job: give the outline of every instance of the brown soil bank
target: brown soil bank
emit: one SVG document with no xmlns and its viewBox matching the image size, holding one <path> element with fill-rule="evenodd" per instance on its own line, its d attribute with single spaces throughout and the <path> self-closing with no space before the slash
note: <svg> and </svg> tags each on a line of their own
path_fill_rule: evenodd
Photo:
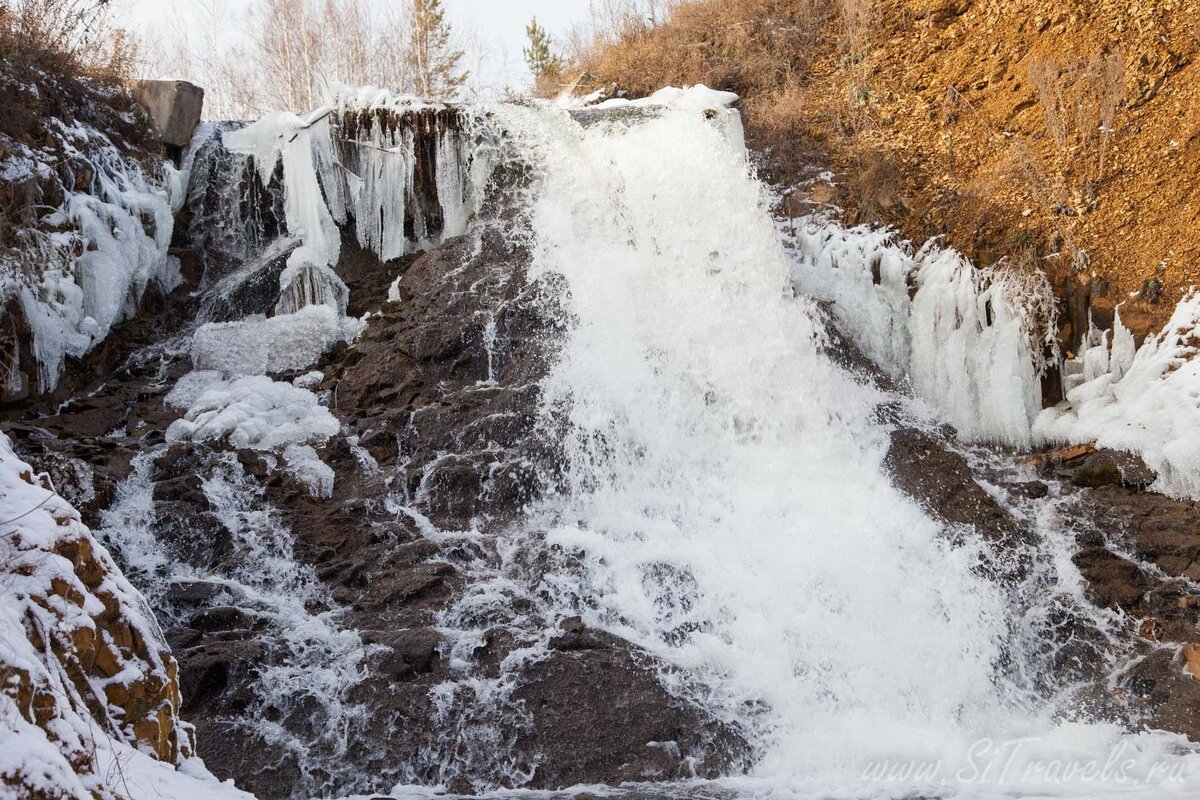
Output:
<svg viewBox="0 0 1200 800">
<path fill-rule="evenodd" d="M 1050 275 L 1060 296 L 1090 296 L 1093 306 L 1108 312 L 1120 301 L 1124 320 L 1140 335 L 1161 325 L 1191 284 L 1200 284 L 1200 199 L 1196 193 L 1200 161 L 1200 2 L 1193 0 L 696 0 L 675 5 L 660 26 L 634 22 L 600 40 L 578 60 L 596 86 L 617 86 L 637 95 L 666 84 L 699 83 L 739 92 L 746 99 L 751 143 L 767 155 L 766 172 L 774 182 L 795 183 L 803 166 L 831 167 L 838 176 L 838 191 L 814 199 L 840 204 L 857 221 L 892 224 L 918 243 L 937 234 L 981 265 L 1002 259 L 1038 264 Z M 1068 349 L 1080 331 L 1063 330 Z"/>
</svg>

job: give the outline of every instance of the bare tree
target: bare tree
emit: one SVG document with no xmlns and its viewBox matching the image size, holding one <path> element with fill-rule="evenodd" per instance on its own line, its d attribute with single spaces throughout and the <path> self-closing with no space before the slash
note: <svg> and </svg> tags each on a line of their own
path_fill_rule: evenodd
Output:
<svg viewBox="0 0 1200 800">
<path fill-rule="evenodd" d="M 470 90 L 467 80 L 470 73 L 460 65 L 465 55 L 445 18 L 440 0 L 414 0 L 384 5 L 367 0 L 257 0 L 238 22 L 245 34 L 229 36 L 229 18 L 239 12 L 226 0 L 198 0 L 185 14 L 176 14 L 148 51 L 143 70 L 161 76 L 169 74 L 194 79 L 208 89 L 206 113 L 210 118 L 245 118 L 276 110 L 308 110 L 323 103 L 330 81 L 356 85 L 373 85 L 445 100 Z M 483 53 L 483 45 L 471 49 Z"/>
</svg>

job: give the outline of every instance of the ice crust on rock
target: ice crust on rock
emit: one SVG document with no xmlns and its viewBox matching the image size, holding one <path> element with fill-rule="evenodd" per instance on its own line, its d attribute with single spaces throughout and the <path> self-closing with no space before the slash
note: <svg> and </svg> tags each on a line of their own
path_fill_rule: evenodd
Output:
<svg viewBox="0 0 1200 800">
<path fill-rule="evenodd" d="M 334 477 L 332 469 L 322 462 L 311 445 L 322 445 L 340 431 L 340 422 L 320 403 L 313 391 L 261 375 L 227 378 L 217 371 L 196 371 L 183 377 L 167 397 L 168 405 L 187 409 L 184 417 L 171 424 L 166 434 L 167 442 L 225 440 L 235 449 L 248 448 L 281 456 L 289 473 L 304 484 L 315 497 L 329 497 L 332 493 Z"/>
<path fill-rule="evenodd" d="M 336 309 L 324 304 L 307 305 L 292 313 L 284 313 L 273 317 L 255 316 L 233 322 L 207 323 L 195 331 L 192 342 L 192 359 L 195 370 L 219 370 L 231 375 L 257 375 L 304 369 L 317 362 L 326 351 L 336 343 L 354 338 L 362 329 L 364 323 L 340 315 Z"/>
<path fill-rule="evenodd" d="M 285 214 L 288 231 L 316 254 L 315 263 L 335 264 L 340 250 L 338 227 L 353 218 L 358 242 L 386 261 L 465 232 L 468 220 L 476 213 L 493 166 L 484 149 L 473 146 L 468 112 L 371 87 L 354 88 L 333 83 L 329 104 L 303 115 L 288 112 L 271 114 L 240 130 L 224 132 L 224 143 L 231 151 L 253 157 L 262 184 L 267 187 L 278 164 L 282 163 Z M 426 209 L 420 193 L 433 193 L 437 210 Z M 440 225 L 435 225 L 430 213 L 440 217 Z M 419 175 L 421 169 L 431 169 L 431 175 Z M 432 178 L 433 187 L 422 184 Z"/>
<path fill-rule="evenodd" d="M 1179 303 L 1166 326 L 1135 351 L 1133 336 L 1116 314 L 1111 344 L 1107 333 L 1091 332 L 1088 345 L 1078 354 L 1079 378 L 1068 390 L 1064 402 L 1039 414 L 1033 431 L 1040 441 L 1076 444 L 1094 442 L 1100 447 L 1137 452 L 1160 476 L 1154 488 L 1176 497 L 1200 498 L 1200 292 L 1193 291 Z"/>
<path fill-rule="evenodd" d="M 942 412 L 965 439 L 998 442 L 1017 447 L 1085 443 L 1140 454 L 1160 477 L 1154 488 L 1176 497 L 1200 498 L 1200 292 L 1192 292 L 1180 302 L 1166 328 L 1137 348 L 1133 335 L 1121 322 L 1118 308 L 1112 332 L 1090 329 L 1078 356 L 1063 363 L 1064 402 L 1042 410 L 1040 380 L 1044 365 L 1053 362 L 1054 300 L 1044 276 L 1012 270 L 1001 264 L 988 270 L 974 267 L 955 251 L 930 243 L 915 253 L 890 230 L 863 226 L 847 228 L 821 214 L 782 223 L 784 237 L 793 250 L 792 282 L 799 291 L 830 302 L 833 315 L 866 354 L 894 380 L 907 381 L 915 392 Z"/>
</svg>

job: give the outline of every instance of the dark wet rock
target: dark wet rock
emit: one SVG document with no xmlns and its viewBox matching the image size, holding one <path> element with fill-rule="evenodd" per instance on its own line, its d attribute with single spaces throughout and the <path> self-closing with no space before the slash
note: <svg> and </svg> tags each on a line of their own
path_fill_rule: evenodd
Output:
<svg viewBox="0 0 1200 800">
<path fill-rule="evenodd" d="M 600 774 L 612 781 L 670 780 L 695 776 L 713 777 L 733 771 L 748 757 L 748 747 L 739 733 L 666 693 L 652 670 L 640 662 L 632 646 L 608 634 L 594 631 L 595 644 L 583 650 L 556 651 L 531 670 L 515 695 L 531 717 L 527 735 L 519 745 L 530 749 L 537 767 L 531 785 L 537 788 L 559 788 L 593 781 Z"/>
<path fill-rule="evenodd" d="M 165 599 L 176 607 L 187 608 L 199 608 L 223 602 L 228 602 L 241 599 L 238 595 L 227 583 L 203 580 L 174 580 L 168 587 L 165 593 Z"/>
<path fill-rule="evenodd" d="M 267 649 L 263 643 L 253 640 L 211 639 L 202 635 L 200 642 L 174 652 L 181 666 L 181 687 L 184 715 L 196 723 L 223 715 L 234 714 L 249 708 L 255 699 L 250 689 Z M 210 708 L 211 714 L 197 712 Z"/>
<path fill-rule="evenodd" d="M 164 635 L 169 645 L 173 651 L 180 651 L 198 644 L 203 639 L 203 632 L 185 627 L 173 627 L 164 631 Z"/>
<path fill-rule="evenodd" d="M 1103 545 L 1083 546 L 1072 559 L 1089 584 L 1088 592 L 1093 602 L 1100 607 L 1123 609 L 1129 611 L 1137 610 L 1146 594 L 1156 585 L 1156 581 L 1143 569 L 1135 563 L 1112 552 Z"/>
<path fill-rule="evenodd" d="M 1110 450 L 1097 450 L 1081 459 L 1079 464 L 1071 470 L 1071 481 L 1077 486 L 1091 488 L 1106 486 L 1121 486 L 1140 489 L 1150 486 L 1157 478 L 1157 474 L 1139 457 L 1134 454 Z"/>
<path fill-rule="evenodd" d="M 1194 741 L 1200 740 L 1200 680 L 1184 668 L 1187 664 L 1185 647 L 1167 646 L 1155 649 L 1126 670 L 1118 680 L 1118 686 L 1129 695 L 1142 713 L 1141 723 L 1150 728 L 1182 733 Z"/>
<path fill-rule="evenodd" d="M 561 634 L 551 639 L 550 644 L 551 648 L 558 651 L 581 651 L 598 649 L 610 644 L 605 635 L 601 632 L 589 630 L 583 623 L 580 617 L 570 617 L 563 621 L 560 626 L 562 630 Z"/>
<path fill-rule="evenodd" d="M 1078 550 L 1073 559 L 1087 583 L 1087 594 L 1096 605 L 1125 613 L 1131 621 L 1132 634 L 1141 644 L 1135 647 L 1135 662 L 1123 672 L 1118 683 L 1141 715 L 1141 722 L 1152 727 L 1181 733 L 1200 741 L 1200 684 L 1195 676 L 1183 670 L 1182 649 L 1200 641 L 1200 596 L 1192 582 L 1200 575 L 1200 511 L 1195 504 L 1112 484 L 1081 490 L 1075 506 L 1082 527 Z"/>
<path fill-rule="evenodd" d="M 1037 480 L 1024 482 L 1007 484 L 1006 488 L 1011 492 L 1021 497 L 1032 500 L 1046 497 L 1049 494 L 1050 488 L 1045 482 Z"/>
<path fill-rule="evenodd" d="M 401 680 L 420 674 L 432 673 L 438 663 L 440 656 L 438 649 L 442 641 L 440 633 L 431 628 L 422 628 L 396 631 L 364 631 L 362 635 L 364 643 L 371 645 L 381 645 L 388 651 L 381 654 L 376 667 L 381 673 L 394 679 Z"/>
<path fill-rule="evenodd" d="M 298 755 L 287 751 L 283 745 L 268 740 L 234 720 L 218 717 L 198 719 L 195 724 L 197 741 L 203 740 L 207 743 L 203 754 L 206 764 L 209 759 L 224 765 L 227 772 L 238 775 L 237 787 L 259 798 L 284 797 L 280 788 L 298 783 L 303 773 Z"/>
<path fill-rule="evenodd" d="M 214 606 L 205 609 L 190 618 L 188 626 L 203 633 L 210 633 L 246 629 L 254 626 L 255 622 L 253 617 L 246 610 L 233 606 Z"/>
<path fill-rule="evenodd" d="M 995 541 L 1003 541 L 1017 535 L 1019 528 L 1011 516 L 976 480 L 966 459 L 932 434 L 915 428 L 905 427 L 891 431 L 891 445 L 884 463 L 897 487 L 919 502 L 938 518 L 949 524 L 971 526 L 986 538 Z"/>
<path fill-rule="evenodd" d="M 463 529 L 477 516 L 510 516 L 537 493 L 537 478 L 526 466 L 547 461 L 535 430 L 537 398 L 536 388 L 551 355 L 555 294 L 545 286 L 529 283 L 524 277 L 525 254 L 505 242 L 498 234 L 487 232 L 481 249 L 466 237 L 450 241 L 408 263 L 398 284 L 401 302 L 387 305 L 354 346 L 334 355 L 326 370 L 326 381 L 332 390 L 334 410 L 348 418 L 351 428 L 362 433 L 361 445 L 381 464 L 404 462 L 403 478 L 415 503 L 440 528 Z M 382 266 L 381 273 L 391 274 L 391 266 Z"/>
<path fill-rule="evenodd" d="M 1168 576 L 1200 580 L 1200 509 L 1195 502 L 1179 501 L 1160 495 L 1110 486 L 1086 491 L 1081 502 L 1081 510 L 1097 529 L 1130 554 L 1156 567 Z"/>
</svg>

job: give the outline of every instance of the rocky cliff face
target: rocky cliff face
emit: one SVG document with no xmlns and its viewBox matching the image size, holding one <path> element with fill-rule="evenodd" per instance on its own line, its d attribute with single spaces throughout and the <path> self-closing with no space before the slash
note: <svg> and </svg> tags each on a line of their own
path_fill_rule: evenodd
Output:
<svg viewBox="0 0 1200 800">
<path fill-rule="evenodd" d="M 192 728 L 181 720 L 178 669 L 150 608 L 83 523 L 78 512 L 57 492 L 48 474 L 38 474 L 14 455 L 7 437 L 0 435 L 0 492 L 8 518 L 0 522 L 0 546 L 4 550 L 0 615 L 0 738 L 6 742 L 0 762 L 0 782 L 26 797 L 105 798 L 121 794 L 96 752 L 124 744 L 169 764 L 177 764 L 193 754 Z M 98 747 L 97 737 L 112 740 Z"/>
</svg>

